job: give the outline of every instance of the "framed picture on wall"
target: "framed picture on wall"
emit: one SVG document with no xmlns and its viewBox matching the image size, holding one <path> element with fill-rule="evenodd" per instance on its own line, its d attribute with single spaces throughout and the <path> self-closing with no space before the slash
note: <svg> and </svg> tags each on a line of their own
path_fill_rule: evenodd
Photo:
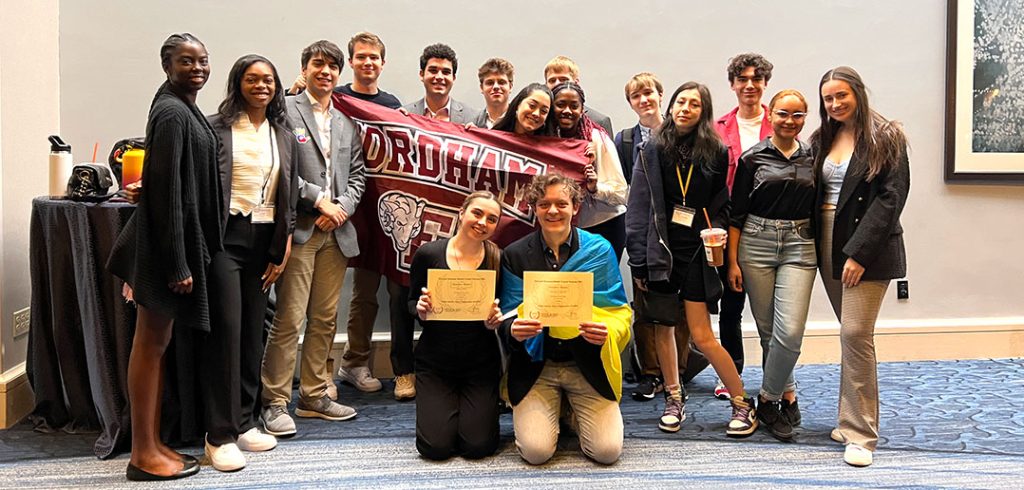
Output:
<svg viewBox="0 0 1024 490">
<path fill-rule="evenodd" d="M 945 179 L 951 182 L 1007 183 L 1024 184 L 1024 22 L 1024 0 L 947 0 L 947 55 L 945 140 Z"/>
</svg>

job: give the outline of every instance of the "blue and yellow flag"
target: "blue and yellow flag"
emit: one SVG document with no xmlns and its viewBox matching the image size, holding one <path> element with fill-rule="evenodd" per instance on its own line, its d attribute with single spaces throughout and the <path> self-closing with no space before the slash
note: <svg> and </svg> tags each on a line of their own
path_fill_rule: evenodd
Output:
<svg viewBox="0 0 1024 490">
<path fill-rule="evenodd" d="M 608 337 L 601 350 L 601 358 L 608 381 L 617 399 L 621 398 L 622 373 L 621 353 L 629 341 L 632 312 L 628 304 L 615 254 L 608 242 L 600 236 L 576 228 L 580 244 L 579 248 L 559 270 L 569 272 L 591 272 L 594 278 L 593 321 L 605 324 L 608 331 Z M 500 293 L 500 303 L 504 311 L 513 308 L 522 316 L 523 288 L 523 279 L 504 268 L 502 272 L 502 289 Z M 543 336 L 537 336 L 525 341 L 524 346 L 534 362 L 544 361 Z"/>
</svg>

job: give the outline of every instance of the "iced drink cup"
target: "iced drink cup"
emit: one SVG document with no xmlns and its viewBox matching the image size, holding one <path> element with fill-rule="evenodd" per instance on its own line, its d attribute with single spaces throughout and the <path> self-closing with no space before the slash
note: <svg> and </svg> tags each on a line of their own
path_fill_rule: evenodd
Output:
<svg viewBox="0 0 1024 490">
<path fill-rule="evenodd" d="M 144 150 L 140 149 L 132 149 L 125 152 L 122 157 L 122 188 L 141 179 L 144 157 Z"/>
<path fill-rule="evenodd" d="M 705 247 L 706 258 L 709 265 L 714 267 L 718 267 L 724 265 L 724 249 L 727 239 L 728 234 L 725 230 L 718 228 L 704 229 L 699 233 Z"/>
</svg>

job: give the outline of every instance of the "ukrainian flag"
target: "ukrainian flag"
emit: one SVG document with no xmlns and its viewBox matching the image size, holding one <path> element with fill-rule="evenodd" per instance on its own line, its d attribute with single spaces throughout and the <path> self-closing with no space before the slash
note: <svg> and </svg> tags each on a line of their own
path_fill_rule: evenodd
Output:
<svg viewBox="0 0 1024 490">
<path fill-rule="evenodd" d="M 608 381 L 617 399 L 621 398 L 623 372 L 621 362 L 621 354 L 630 340 L 630 326 L 632 319 L 632 311 L 629 307 L 615 254 L 610 245 L 604 238 L 580 229 L 576 229 L 580 243 L 579 248 L 568 260 L 560 270 L 568 272 L 592 272 L 594 280 L 593 321 L 605 324 L 608 331 L 608 337 L 601 350 L 601 358 Z M 523 279 L 507 270 L 502 270 L 500 302 L 503 309 L 515 308 L 522 317 Z M 535 362 L 544 361 L 543 337 L 539 335 L 524 342 L 525 348 Z"/>
</svg>

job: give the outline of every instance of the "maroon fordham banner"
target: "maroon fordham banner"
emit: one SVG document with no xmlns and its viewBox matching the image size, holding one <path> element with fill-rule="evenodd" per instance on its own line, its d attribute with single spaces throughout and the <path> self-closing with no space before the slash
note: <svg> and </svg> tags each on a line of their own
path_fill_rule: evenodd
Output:
<svg viewBox="0 0 1024 490">
<path fill-rule="evenodd" d="M 460 207 L 466 196 L 475 191 L 486 190 L 495 194 L 502 203 L 502 217 L 493 240 L 502 247 L 534 230 L 535 218 L 526 201 L 526 190 L 533 176 L 553 172 L 563 174 L 583 183 L 587 141 L 525 136 L 437 121 L 418 115 L 404 115 L 395 110 L 335 93 L 334 106 L 354 121 L 362 138 L 366 171 L 366 188 L 359 205 L 351 220 L 357 231 L 361 253 L 349 265 L 377 271 L 406 286 L 413 255 L 420 245 L 454 234 Z"/>
</svg>

